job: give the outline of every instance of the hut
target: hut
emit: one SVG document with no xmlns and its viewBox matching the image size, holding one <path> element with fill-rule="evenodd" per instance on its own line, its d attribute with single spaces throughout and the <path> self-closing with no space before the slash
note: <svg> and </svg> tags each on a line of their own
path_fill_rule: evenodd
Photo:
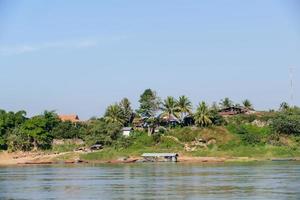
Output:
<svg viewBox="0 0 300 200">
<path fill-rule="evenodd" d="M 176 153 L 144 153 L 143 155 L 142 153 L 142 157 L 146 160 L 144 161 L 153 162 L 177 162 L 178 154 Z"/>
<path fill-rule="evenodd" d="M 219 114 L 223 116 L 230 116 L 240 114 L 252 114 L 256 112 L 253 109 L 240 106 L 229 106 L 231 107 L 227 107 L 219 110 Z"/>
<path fill-rule="evenodd" d="M 133 128 L 131 127 L 123 127 L 121 131 L 122 131 L 122 135 L 126 137 L 130 136 L 131 131 L 132 133 Z"/>
</svg>

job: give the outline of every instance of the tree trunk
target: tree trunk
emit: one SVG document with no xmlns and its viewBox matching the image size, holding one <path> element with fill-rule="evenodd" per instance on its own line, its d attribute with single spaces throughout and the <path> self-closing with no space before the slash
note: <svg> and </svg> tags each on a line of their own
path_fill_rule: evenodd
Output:
<svg viewBox="0 0 300 200">
<path fill-rule="evenodd" d="M 152 129 L 149 125 L 148 127 L 148 136 L 151 136 L 152 134 Z"/>
<path fill-rule="evenodd" d="M 37 151 L 38 147 L 37 142 L 35 138 L 33 138 L 33 147 L 34 145 L 33 151 Z"/>
</svg>

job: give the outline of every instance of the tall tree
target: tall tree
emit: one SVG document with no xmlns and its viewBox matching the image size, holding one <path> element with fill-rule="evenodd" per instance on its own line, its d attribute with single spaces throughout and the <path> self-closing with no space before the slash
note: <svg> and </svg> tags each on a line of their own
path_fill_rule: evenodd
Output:
<svg viewBox="0 0 300 200">
<path fill-rule="evenodd" d="M 286 102 L 282 102 L 280 105 L 279 111 L 280 110 L 281 111 L 285 111 L 289 110 L 290 107 L 288 103 Z"/>
<path fill-rule="evenodd" d="M 192 112 L 192 104 L 190 100 L 185 96 L 183 95 L 179 97 L 178 101 L 178 105 L 181 116 L 180 117 L 182 122 L 184 118 L 187 114 L 191 114 Z"/>
<path fill-rule="evenodd" d="M 177 119 L 179 116 L 180 108 L 177 101 L 174 97 L 168 96 L 164 101 L 162 105 L 163 116 L 165 116 L 169 119 L 170 119 L 172 115 L 176 117 Z"/>
<path fill-rule="evenodd" d="M 251 100 L 245 99 L 242 103 L 245 108 L 252 109 L 252 103 L 249 101 Z"/>
<path fill-rule="evenodd" d="M 222 99 L 220 103 L 220 106 L 223 108 L 227 108 L 233 106 L 233 101 L 232 101 L 227 97 L 223 99 Z"/>
<path fill-rule="evenodd" d="M 116 123 L 120 125 L 124 125 L 125 120 L 124 117 L 121 107 L 117 104 L 115 104 L 108 106 L 108 108 L 106 110 L 104 117 L 105 121 L 109 123 Z"/>
<path fill-rule="evenodd" d="M 53 139 L 50 133 L 47 129 L 47 125 L 49 122 L 43 115 L 39 115 L 31 118 L 23 123 L 20 127 L 20 131 L 22 134 L 23 135 L 27 135 L 34 148 L 34 150 L 37 150 L 39 148 L 48 148 L 51 146 L 52 140 Z"/>
<path fill-rule="evenodd" d="M 197 108 L 197 109 L 194 116 L 195 122 L 198 126 L 203 127 L 204 127 L 208 126 L 212 124 L 211 115 L 210 111 L 208 107 L 204 101 L 202 101 Z"/>
<path fill-rule="evenodd" d="M 131 104 L 128 98 L 123 98 L 119 104 L 120 107 L 122 111 L 122 113 L 124 117 L 124 125 L 127 126 L 130 124 L 133 114 L 133 111 L 131 107 Z"/>
<path fill-rule="evenodd" d="M 138 112 L 139 113 L 143 116 L 141 117 L 148 117 L 146 118 L 154 117 L 156 113 L 159 109 L 160 104 L 160 100 L 155 91 L 154 91 L 150 89 L 146 89 L 140 97 L 139 104 L 140 102 L 140 106 Z"/>
</svg>

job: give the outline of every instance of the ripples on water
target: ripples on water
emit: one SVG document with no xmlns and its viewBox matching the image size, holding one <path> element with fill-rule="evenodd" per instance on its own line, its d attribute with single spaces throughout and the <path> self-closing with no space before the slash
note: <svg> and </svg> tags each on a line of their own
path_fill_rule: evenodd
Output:
<svg viewBox="0 0 300 200">
<path fill-rule="evenodd" d="M 128 164 L 116 165 L 76 165 L 62 166 L 56 165 L 46 166 L 0 167 L 0 199 L 101 199 L 300 199 L 300 162 L 268 162 L 264 163 L 258 162 L 256 163 L 228 164 L 207 164 L 161 163 Z"/>
</svg>

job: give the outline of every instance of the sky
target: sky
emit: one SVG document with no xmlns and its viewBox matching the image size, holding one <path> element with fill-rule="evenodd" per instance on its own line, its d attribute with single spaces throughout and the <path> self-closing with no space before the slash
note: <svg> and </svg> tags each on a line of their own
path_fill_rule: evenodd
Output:
<svg viewBox="0 0 300 200">
<path fill-rule="evenodd" d="M 126 97 L 130 99 L 134 108 L 138 108 L 138 100 L 141 93 L 148 88 L 154 89 L 162 99 L 168 96 L 187 95 L 195 106 L 202 100 L 212 103 L 227 97 L 238 103 L 247 98 L 251 100 L 257 110 L 276 109 L 284 101 L 300 106 L 300 3 L 296 0 L 202 0 L 153 0 L 149 1 L 131 0 L 91 1 L 67 0 L 0 0 L 0 108 L 13 111 L 26 110 L 29 116 L 40 114 L 45 110 L 54 110 L 60 114 L 77 114 L 83 119 L 103 115 L 107 106 Z M 293 102 L 290 98 L 291 94 L 289 69 L 293 67 Z"/>
</svg>

